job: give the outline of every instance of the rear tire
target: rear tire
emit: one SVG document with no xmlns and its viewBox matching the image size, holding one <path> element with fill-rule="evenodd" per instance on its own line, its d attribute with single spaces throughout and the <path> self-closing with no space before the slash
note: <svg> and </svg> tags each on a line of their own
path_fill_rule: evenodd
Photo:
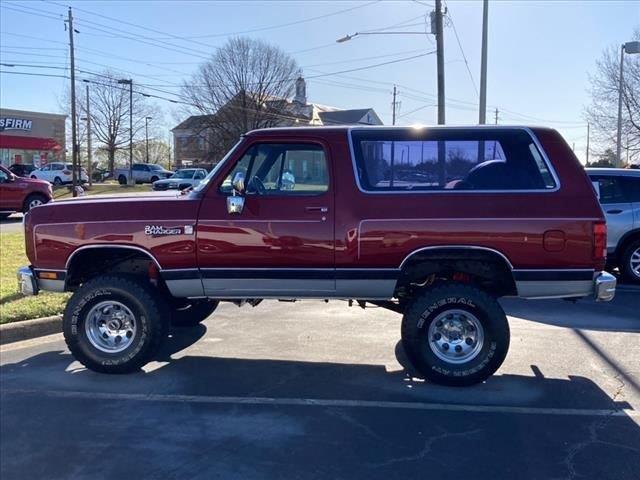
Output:
<svg viewBox="0 0 640 480">
<path fill-rule="evenodd" d="M 621 270 L 624 280 L 631 283 L 640 283 L 640 239 L 631 242 L 625 249 L 620 260 Z"/>
<path fill-rule="evenodd" d="M 118 183 L 121 185 L 126 185 L 127 183 L 127 179 L 124 175 L 120 175 L 118 178 Z"/>
<path fill-rule="evenodd" d="M 408 358 L 419 373 L 431 382 L 451 386 L 468 386 L 484 381 L 500 367 L 506 356 L 509 346 L 510 333 L 506 315 L 497 301 L 485 292 L 474 286 L 456 283 L 448 283 L 428 289 L 415 297 L 409 304 L 402 321 L 402 343 Z"/>
<path fill-rule="evenodd" d="M 156 289 L 146 282 L 127 275 L 108 275 L 95 278 L 82 285 L 73 295 L 67 304 L 63 317 L 63 332 L 67 346 L 77 360 L 91 370 L 103 373 L 126 373 L 138 370 L 154 357 L 167 333 L 170 319 L 169 308 Z"/>
<path fill-rule="evenodd" d="M 156 176 L 152 176 L 154 177 L 151 177 L 150 182 L 152 183 L 159 180 L 160 179 Z"/>
<path fill-rule="evenodd" d="M 178 327 L 191 327 L 196 326 L 206 319 L 215 311 L 218 306 L 219 302 L 214 300 L 202 300 L 200 301 L 186 302 L 173 309 L 171 319 L 171 325 Z"/>
</svg>

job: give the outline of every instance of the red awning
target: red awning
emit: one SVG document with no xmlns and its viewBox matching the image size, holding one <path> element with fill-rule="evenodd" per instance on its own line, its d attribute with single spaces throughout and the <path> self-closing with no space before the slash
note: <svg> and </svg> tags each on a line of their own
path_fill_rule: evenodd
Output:
<svg viewBox="0 0 640 480">
<path fill-rule="evenodd" d="M 49 138 L 42 138 L 21 136 L 0 134 L 0 148 L 9 148 L 29 150 L 61 150 L 62 148 L 55 139 Z"/>
</svg>

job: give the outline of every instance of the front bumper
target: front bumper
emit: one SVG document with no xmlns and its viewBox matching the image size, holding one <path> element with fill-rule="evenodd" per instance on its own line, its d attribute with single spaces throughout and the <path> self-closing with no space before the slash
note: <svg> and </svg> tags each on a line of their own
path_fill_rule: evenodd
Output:
<svg viewBox="0 0 640 480">
<path fill-rule="evenodd" d="M 18 290 L 21 294 L 26 296 L 35 295 L 39 294 L 39 289 L 37 279 L 35 274 L 31 268 L 27 266 L 18 269 L 17 274 L 18 286 Z"/>
<path fill-rule="evenodd" d="M 597 301 L 610 301 L 614 298 L 617 281 L 615 277 L 607 272 L 603 271 L 596 274 L 594 278 L 594 296 Z"/>
</svg>

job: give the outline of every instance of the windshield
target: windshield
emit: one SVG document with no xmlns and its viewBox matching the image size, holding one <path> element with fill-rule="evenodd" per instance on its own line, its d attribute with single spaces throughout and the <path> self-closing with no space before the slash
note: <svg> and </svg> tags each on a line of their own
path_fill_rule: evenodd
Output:
<svg viewBox="0 0 640 480">
<path fill-rule="evenodd" d="M 194 170 L 180 170 L 173 174 L 171 178 L 182 179 L 190 179 L 192 178 L 194 174 Z"/>
<path fill-rule="evenodd" d="M 215 166 L 211 171 L 192 191 L 197 192 L 204 190 L 210 181 L 215 177 L 217 173 L 230 157 L 237 148 L 242 141 L 242 137 L 238 141 L 227 153 Z"/>
</svg>

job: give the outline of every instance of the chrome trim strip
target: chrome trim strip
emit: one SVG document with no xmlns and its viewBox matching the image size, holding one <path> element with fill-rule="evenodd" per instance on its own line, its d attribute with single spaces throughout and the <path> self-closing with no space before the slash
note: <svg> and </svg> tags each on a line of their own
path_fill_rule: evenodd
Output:
<svg viewBox="0 0 640 480">
<path fill-rule="evenodd" d="M 140 247 L 130 245 L 116 244 L 92 244 L 88 245 L 82 246 L 74 250 L 69 256 L 65 264 L 65 269 L 68 270 L 69 269 L 69 265 L 73 257 L 80 251 L 89 249 L 94 248 L 119 248 L 135 250 L 142 252 L 149 256 L 154 262 L 160 271 L 162 271 L 161 267 L 158 261 L 152 253 Z"/>
<path fill-rule="evenodd" d="M 415 250 L 408 254 L 400 264 L 399 268 L 401 271 L 405 263 L 411 256 L 422 251 L 442 249 L 462 249 L 481 250 L 486 251 L 497 254 L 504 260 L 512 271 L 514 270 L 513 265 L 505 255 L 499 251 L 491 248 L 479 246 L 463 245 L 439 245 L 433 246 L 423 247 Z"/>
<path fill-rule="evenodd" d="M 533 189 L 495 190 L 421 190 L 373 191 L 366 190 L 362 188 L 357 170 L 352 134 L 353 130 L 365 131 L 372 127 L 349 127 L 347 130 L 348 141 L 351 157 L 352 168 L 356 184 L 360 192 L 366 194 L 385 194 L 389 195 L 404 194 L 418 195 L 429 194 L 473 194 L 471 195 L 498 193 L 503 194 L 538 193 L 550 193 L 557 192 L 561 187 L 559 178 L 545 151 L 542 147 L 537 137 L 529 127 L 515 126 L 511 127 L 503 126 L 482 126 L 481 130 L 518 130 L 525 131 L 529 136 L 538 150 L 554 180 L 556 186 L 552 189 Z M 424 128 L 429 130 L 458 131 L 467 131 L 476 129 L 478 127 L 454 127 L 430 126 Z M 404 128 L 408 130 L 413 127 L 397 127 L 386 129 L 390 131 L 398 131 Z M 384 130 L 384 128 L 377 128 L 373 131 L 379 131 Z"/>
<path fill-rule="evenodd" d="M 581 280 L 577 281 L 516 281 L 517 296 L 521 298 L 532 299 L 574 298 L 591 296 L 594 291 L 594 284 L 593 280 Z"/>
</svg>

